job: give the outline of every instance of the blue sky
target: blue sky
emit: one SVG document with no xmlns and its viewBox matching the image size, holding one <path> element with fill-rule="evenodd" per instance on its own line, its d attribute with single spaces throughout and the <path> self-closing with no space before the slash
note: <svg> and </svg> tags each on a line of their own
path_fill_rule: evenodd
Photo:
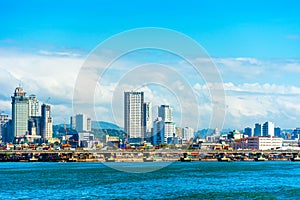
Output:
<svg viewBox="0 0 300 200">
<path fill-rule="evenodd" d="M 224 83 L 227 96 L 227 114 L 225 128 L 242 128 L 246 126 L 253 126 L 255 122 L 274 121 L 276 125 L 286 128 L 293 128 L 300 125 L 300 114 L 294 113 L 300 111 L 298 100 L 300 96 L 300 82 L 298 78 L 300 74 L 300 1 L 240 1 L 184 1 L 180 2 L 170 1 L 92 1 L 11 1 L 1 2 L 0 13 L 0 79 L 1 86 L 0 97 L 0 109 L 10 113 L 10 96 L 13 92 L 15 85 L 21 81 L 28 93 L 35 93 L 43 100 L 50 96 L 53 107 L 54 122 L 66 121 L 69 117 L 60 113 L 71 113 L 71 103 L 73 86 L 79 69 L 87 55 L 91 51 L 101 42 L 113 35 L 129 29 L 145 27 L 160 27 L 172 29 L 184 33 L 202 45 L 213 59 L 220 71 Z M 200 94 L 204 86 L 200 83 L 193 85 Z M 98 109 L 105 114 L 110 110 L 105 105 Z M 201 112 L 209 112 L 209 102 L 206 109 Z M 101 120 L 113 121 L 109 117 Z"/>
<path fill-rule="evenodd" d="M 149 26 L 170 28 L 184 33 L 197 40 L 213 57 L 244 57 L 269 58 L 296 58 L 300 57 L 299 26 L 299 9 L 300 5 L 299 1 L 248 1 L 241 3 L 237 1 L 195 1 L 176 3 L 172 1 L 154 1 L 145 2 L 137 1 L 38 1 L 10 1 L 2 2 L 0 15 L 1 21 L 1 31 L 0 36 L 2 45 L 11 45 L 28 49 L 45 47 L 50 48 L 66 49 L 73 48 L 88 51 L 94 48 L 97 44 L 113 34 L 129 29 Z"/>
</svg>

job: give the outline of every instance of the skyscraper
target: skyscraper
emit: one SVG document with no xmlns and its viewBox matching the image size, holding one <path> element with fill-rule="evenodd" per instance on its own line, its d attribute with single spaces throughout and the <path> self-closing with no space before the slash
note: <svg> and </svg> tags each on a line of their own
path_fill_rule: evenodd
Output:
<svg viewBox="0 0 300 200">
<path fill-rule="evenodd" d="M 41 108 L 42 108 L 41 125 L 41 135 L 43 139 L 53 138 L 52 137 L 53 132 L 52 128 L 52 124 L 51 109 L 50 105 L 43 104 Z"/>
<path fill-rule="evenodd" d="M 35 95 L 30 95 L 29 98 L 29 117 L 36 117 L 40 116 L 40 109 L 39 102 L 36 97 Z"/>
<path fill-rule="evenodd" d="M 26 97 L 26 92 L 24 92 L 22 87 L 20 86 L 15 89 L 14 96 L 10 97 L 12 98 L 12 134 L 13 134 L 11 138 L 13 138 L 17 136 L 22 136 L 26 134 L 28 130 L 29 109 L 29 100 L 27 96 Z"/>
<path fill-rule="evenodd" d="M 124 125 L 125 131 L 129 140 L 134 138 L 135 140 L 139 140 L 142 142 L 144 138 L 144 108 L 143 110 L 144 102 L 144 93 L 142 92 L 135 92 L 131 91 L 133 92 L 124 92 Z"/>
<path fill-rule="evenodd" d="M 7 123 L 9 119 L 7 114 L 1 113 L 0 114 L 0 139 L 2 136 L 2 126 Z"/>
<path fill-rule="evenodd" d="M 76 115 L 71 117 L 71 123 L 70 121 L 71 127 L 72 129 L 76 129 L 79 132 L 86 132 L 91 131 L 91 117 L 90 119 L 87 115 L 83 114 L 76 114 Z"/>
<path fill-rule="evenodd" d="M 163 144 L 164 142 L 164 122 L 163 122 L 161 117 L 157 117 L 153 123 L 153 129 L 152 144 L 155 145 Z"/>
<path fill-rule="evenodd" d="M 274 127 L 274 136 L 279 137 L 281 137 L 281 128 L 280 127 L 276 127 L 275 129 Z"/>
<path fill-rule="evenodd" d="M 268 121 L 264 123 L 262 129 L 263 136 L 274 136 L 274 123 Z"/>
<path fill-rule="evenodd" d="M 144 140 L 148 141 L 146 142 L 151 142 L 151 136 L 152 122 L 153 124 L 152 119 L 152 107 L 151 102 L 145 102 L 143 106 L 145 107 L 143 107 L 144 121 L 144 134 L 145 132 Z"/>
<path fill-rule="evenodd" d="M 70 125 L 71 129 L 74 129 L 75 131 L 76 127 L 76 116 L 71 116 L 70 119 Z"/>
<path fill-rule="evenodd" d="M 261 124 L 257 123 L 255 125 L 254 132 L 254 136 L 262 136 L 262 133 Z"/>
<path fill-rule="evenodd" d="M 252 128 L 248 127 L 247 126 L 244 130 L 244 134 L 250 137 L 252 136 Z"/>
<path fill-rule="evenodd" d="M 189 141 L 194 138 L 194 129 L 190 127 L 185 127 L 183 130 L 183 137 L 184 135 L 183 139 L 186 139 L 184 140 Z"/>
<path fill-rule="evenodd" d="M 173 122 L 172 110 L 169 105 L 162 105 L 158 107 L 158 117 L 161 117 L 164 122 Z"/>
</svg>

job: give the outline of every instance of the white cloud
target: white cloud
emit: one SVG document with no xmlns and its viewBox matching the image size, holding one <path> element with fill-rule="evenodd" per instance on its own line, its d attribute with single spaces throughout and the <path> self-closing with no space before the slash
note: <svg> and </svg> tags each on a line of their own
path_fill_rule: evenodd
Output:
<svg viewBox="0 0 300 200">
<path fill-rule="evenodd" d="M 1 89 L 0 94 L 4 100 L 4 97 L 8 97 L 5 100 L 10 103 L 10 96 L 13 94 L 15 87 L 21 84 L 27 94 L 36 94 L 39 101 L 44 101 L 51 97 L 49 104 L 53 104 L 53 109 L 56 107 L 60 108 L 61 105 L 71 105 L 72 101 L 75 81 L 79 70 L 83 62 L 83 58 L 77 57 L 71 57 L 66 54 L 65 56 L 51 55 L 41 55 L 30 53 L 25 53 L 14 51 L 7 51 L 4 49 L 0 49 L 0 77 Z M 60 112 L 66 113 L 64 110 L 60 111 L 54 109 L 58 112 L 52 112 L 56 116 L 60 116 Z M 5 109 L 6 113 L 11 113 L 10 108 L 5 107 L 0 109 Z M 54 121 L 62 120 L 63 118 Z"/>
<path fill-rule="evenodd" d="M 224 87 L 226 95 L 226 112 L 225 127 L 236 128 L 242 128 L 248 126 L 253 127 L 255 122 L 260 122 L 262 123 L 268 120 L 275 122 L 275 124 L 284 128 L 295 128 L 298 122 L 296 119 L 300 119 L 300 88 L 295 86 L 290 86 L 264 83 L 266 84 L 252 83 L 235 84 L 231 82 L 224 83 Z M 206 90 L 205 85 L 197 84 L 193 87 L 199 91 Z"/>
<path fill-rule="evenodd" d="M 212 112 L 212 105 L 210 93 L 208 88 L 223 89 L 219 83 L 209 83 L 205 84 L 204 80 L 195 73 L 194 69 L 185 62 L 173 63 L 169 66 L 165 65 L 161 66 L 152 63 L 152 66 L 145 66 L 143 61 L 121 59 L 116 61 L 100 79 L 95 91 L 95 111 L 98 120 L 114 122 L 123 125 L 123 91 L 132 88 L 137 88 L 144 91 L 146 100 L 151 101 L 155 111 L 158 105 L 167 104 L 174 108 L 174 115 L 179 125 L 180 117 L 184 117 L 182 126 L 189 126 L 195 119 L 200 118 L 200 128 L 205 128 L 209 126 Z M 251 58 L 216 58 L 215 62 L 225 83 L 223 85 L 226 96 L 226 116 L 225 127 L 240 128 L 251 126 L 256 122 L 263 122 L 271 119 L 276 124 L 285 128 L 299 126 L 297 119 L 300 119 L 300 82 L 299 78 L 300 60 L 282 60 L 268 61 Z M 40 101 L 45 101 L 49 96 L 55 123 L 61 123 L 69 120 L 69 116 L 72 115 L 72 103 L 74 86 L 80 68 L 84 62 L 84 58 L 74 52 L 55 52 L 41 51 L 37 54 L 31 53 L 25 53 L 0 49 L 0 109 L 7 113 L 11 112 L 10 98 L 16 86 L 21 82 L 27 94 L 35 93 Z M 97 73 L 96 66 L 102 65 L 95 59 L 86 64 L 93 66 L 93 70 Z M 189 87 L 196 93 L 196 101 L 192 100 L 194 94 L 188 92 Z M 195 108 L 199 110 L 199 115 L 194 113 Z M 199 59 L 199 62 L 207 62 L 208 60 Z M 209 68 L 204 68 L 205 72 L 209 73 Z M 179 98 L 185 98 L 181 103 Z"/>
</svg>

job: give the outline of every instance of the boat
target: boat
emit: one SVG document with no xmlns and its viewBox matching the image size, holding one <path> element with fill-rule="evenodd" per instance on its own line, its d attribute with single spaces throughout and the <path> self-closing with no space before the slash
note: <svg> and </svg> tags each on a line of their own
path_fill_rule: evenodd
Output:
<svg viewBox="0 0 300 200">
<path fill-rule="evenodd" d="M 218 160 L 220 162 L 230 162 L 231 160 L 229 157 L 228 159 L 224 153 L 223 157 L 219 157 Z"/>
<path fill-rule="evenodd" d="M 298 161 L 299 163 L 300 159 L 299 155 L 295 155 L 297 156 L 295 157 L 290 158 L 291 161 Z"/>
<path fill-rule="evenodd" d="M 115 159 L 113 158 L 106 158 L 105 161 L 108 162 L 115 162 Z"/>
<path fill-rule="evenodd" d="M 192 160 L 193 159 L 189 158 L 187 153 L 183 153 L 183 156 L 179 156 L 181 157 L 177 160 L 179 161 L 184 162 L 191 162 Z"/>
<path fill-rule="evenodd" d="M 257 161 L 267 161 L 269 159 L 264 158 L 260 156 L 260 157 L 255 158 L 254 160 Z"/>
<path fill-rule="evenodd" d="M 190 162 L 193 160 L 190 158 L 181 156 L 179 159 L 179 161 L 184 162 Z"/>
<path fill-rule="evenodd" d="M 143 162 L 153 162 L 154 161 L 153 157 L 143 157 Z"/>
<path fill-rule="evenodd" d="M 27 161 L 32 162 L 37 162 L 39 160 L 37 158 L 33 156 L 34 157 L 32 157 Z"/>
</svg>

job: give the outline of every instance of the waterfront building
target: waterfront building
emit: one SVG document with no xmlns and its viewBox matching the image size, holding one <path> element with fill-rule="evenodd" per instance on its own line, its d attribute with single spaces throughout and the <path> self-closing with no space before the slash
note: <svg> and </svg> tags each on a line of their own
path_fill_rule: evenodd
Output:
<svg viewBox="0 0 300 200">
<path fill-rule="evenodd" d="M 92 148 L 94 148 L 95 147 L 94 142 L 95 139 L 94 134 L 92 134 L 88 132 L 78 132 L 78 143 L 79 147 Z"/>
<path fill-rule="evenodd" d="M 29 110 L 29 99 L 26 95 L 26 92 L 24 92 L 22 87 L 20 86 L 15 89 L 14 96 L 10 97 L 12 98 L 12 134 L 14 134 L 10 137 L 10 139 L 18 136 L 22 136 L 26 134 L 28 131 Z"/>
<path fill-rule="evenodd" d="M 151 102 L 145 102 L 143 105 L 143 110 L 144 118 L 143 116 L 144 120 L 143 119 L 144 123 L 144 134 L 145 132 L 144 140 L 147 142 L 151 142 L 151 138 L 152 124 L 153 123 L 152 118 L 152 106 Z"/>
<path fill-rule="evenodd" d="M 106 135 L 105 137 L 105 141 L 106 145 L 111 146 L 113 146 L 118 147 L 120 143 L 120 138 L 118 136 L 114 136 Z"/>
<path fill-rule="evenodd" d="M 271 122 L 268 121 L 264 123 L 262 129 L 262 135 L 265 136 L 274 136 L 274 124 Z"/>
<path fill-rule="evenodd" d="M 124 126 L 125 132 L 127 136 L 128 141 L 143 142 L 144 140 L 144 130 L 145 132 L 144 125 L 144 92 L 136 92 L 130 91 L 132 92 L 124 92 Z"/>
<path fill-rule="evenodd" d="M 192 139 L 194 138 L 194 129 L 190 127 L 187 127 L 183 128 L 183 141 L 184 139 L 187 143 L 188 142 Z"/>
<path fill-rule="evenodd" d="M 28 100 L 29 106 L 28 104 L 29 108 L 29 118 L 32 117 L 36 117 L 40 116 L 40 107 L 39 102 L 36 97 L 36 96 L 32 94 L 33 95 L 30 95 Z"/>
<path fill-rule="evenodd" d="M 49 105 L 43 104 L 41 110 L 42 110 L 41 123 L 41 136 L 43 139 L 52 138 L 53 133 L 52 126 L 51 108 L 51 106 Z"/>
<path fill-rule="evenodd" d="M 246 136 L 250 137 L 252 136 L 252 128 L 248 127 L 247 126 L 244 130 L 244 135 L 248 135 Z"/>
<path fill-rule="evenodd" d="M 275 149 L 280 148 L 282 147 L 283 139 L 277 137 L 272 136 L 268 137 L 248 137 L 247 140 L 247 145 L 248 149 L 261 150 L 271 150 Z"/>
<path fill-rule="evenodd" d="M 169 105 L 162 105 L 158 107 L 158 117 L 161 117 L 164 122 L 173 122 L 172 110 Z"/>
<path fill-rule="evenodd" d="M 261 124 L 257 123 L 255 125 L 254 132 L 254 136 L 262 136 L 262 129 Z"/>
</svg>

